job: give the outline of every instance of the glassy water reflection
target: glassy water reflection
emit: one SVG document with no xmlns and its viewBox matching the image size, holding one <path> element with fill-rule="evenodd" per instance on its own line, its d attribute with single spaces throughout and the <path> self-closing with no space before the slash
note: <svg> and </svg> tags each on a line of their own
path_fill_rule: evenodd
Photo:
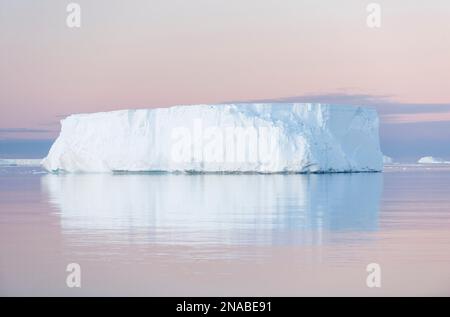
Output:
<svg viewBox="0 0 450 317">
<path fill-rule="evenodd" d="M 450 195 L 450 167 L 390 166 L 381 174 L 275 175 L 129 175 L 49 175 L 39 169 L 19 167 L 0 168 L 0 295 L 39 295 L 190 296 L 208 296 L 391 295 L 448 295 L 450 291 Z M 75 262 L 82 266 L 83 284 L 81 289 L 70 289 L 65 285 L 67 264 Z M 382 266 L 383 288 L 376 290 L 366 287 L 366 265 L 374 262 Z"/>
<path fill-rule="evenodd" d="M 50 202 L 60 213 L 62 231 L 68 234 L 72 233 L 81 234 L 88 243 L 95 240 L 99 233 L 106 235 L 114 242 L 139 243 L 206 245 L 211 244 L 245 245 L 262 244 L 270 245 L 319 244 L 330 241 L 329 233 L 338 231 L 367 232 L 377 230 L 382 186 L 382 173 L 362 173 L 358 174 L 285 175 L 170 175 L 140 174 L 112 175 L 90 174 L 68 175 L 46 175 L 42 177 L 42 187 L 47 194 Z"/>
</svg>

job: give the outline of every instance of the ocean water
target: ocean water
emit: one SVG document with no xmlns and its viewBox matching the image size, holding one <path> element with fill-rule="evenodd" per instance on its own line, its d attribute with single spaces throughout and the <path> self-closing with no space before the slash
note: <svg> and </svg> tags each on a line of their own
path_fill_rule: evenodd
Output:
<svg viewBox="0 0 450 317">
<path fill-rule="evenodd" d="M 38 167 L 0 167 L 0 295 L 60 295 L 65 296 L 100 295 L 175 296 L 257 296 L 356 295 L 370 296 L 393 295 L 450 295 L 450 166 L 390 165 L 383 173 L 259 175 L 86 174 L 62 175 L 48 174 Z M 69 288 L 66 283 L 68 263 L 78 263 L 81 269 L 81 288 Z M 376 262 L 380 268 L 380 287 L 368 287 L 366 280 L 369 274 L 366 266 Z"/>
</svg>

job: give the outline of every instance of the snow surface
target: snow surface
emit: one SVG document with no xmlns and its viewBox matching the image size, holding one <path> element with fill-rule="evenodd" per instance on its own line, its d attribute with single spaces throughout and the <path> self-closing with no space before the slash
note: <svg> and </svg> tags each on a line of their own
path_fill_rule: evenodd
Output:
<svg viewBox="0 0 450 317">
<path fill-rule="evenodd" d="M 443 159 L 430 156 L 426 156 L 421 158 L 420 158 L 417 163 L 422 164 L 450 164 L 450 161 L 443 160 Z"/>
<path fill-rule="evenodd" d="M 346 172 L 381 171 L 383 166 L 382 154 L 380 150 L 378 131 L 378 116 L 375 109 L 352 106 L 341 106 L 322 104 L 280 103 L 252 103 L 248 104 L 197 105 L 135 110 L 124 110 L 100 113 L 72 115 L 61 121 L 62 127 L 60 135 L 52 146 L 48 155 L 42 163 L 47 170 L 55 172 L 165 171 L 172 172 L 254 172 L 267 173 L 290 172 Z"/>
<path fill-rule="evenodd" d="M 0 166 L 40 166 L 41 164 L 42 159 L 0 159 Z"/>
</svg>

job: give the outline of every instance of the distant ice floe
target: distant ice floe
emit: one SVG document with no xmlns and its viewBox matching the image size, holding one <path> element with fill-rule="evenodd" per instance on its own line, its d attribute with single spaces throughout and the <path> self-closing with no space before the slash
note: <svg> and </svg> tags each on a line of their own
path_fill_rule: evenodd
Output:
<svg viewBox="0 0 450 317">
<path fill-rule="evenodd" d="M 0 166 L 41 166 L 41 163 L 42 159 L 0 159 Z"/>
<path fill-rule="evenodd" d="M 432 156 L 427 156 L 420 158 L 417 162 L 417 163 L 422 164 L 450 164 L 450 161 L 447 161 L 441 158 L 437 158 Z"/>
</svg>

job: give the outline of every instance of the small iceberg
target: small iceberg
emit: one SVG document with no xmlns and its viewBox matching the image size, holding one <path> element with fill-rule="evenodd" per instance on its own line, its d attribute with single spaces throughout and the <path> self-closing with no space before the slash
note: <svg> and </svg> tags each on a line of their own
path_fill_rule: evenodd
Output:
<svg viewBox="0 0 450 317">
<path fill-rule="evenodd" d="M 394 162 L 392 158 L 393 157 L 391 157 L 384 155 L 383 156 L 383 164 L 393 164 Z"/>
<path fill-rule="evenodd" d="M 417 162 L 417 163 L 422 164 L 450 164 L 450 161 L 447 161 L 441 158 L 437 158 L 432 156 L 427 156 L 420 158 Z"/>
</svg>

